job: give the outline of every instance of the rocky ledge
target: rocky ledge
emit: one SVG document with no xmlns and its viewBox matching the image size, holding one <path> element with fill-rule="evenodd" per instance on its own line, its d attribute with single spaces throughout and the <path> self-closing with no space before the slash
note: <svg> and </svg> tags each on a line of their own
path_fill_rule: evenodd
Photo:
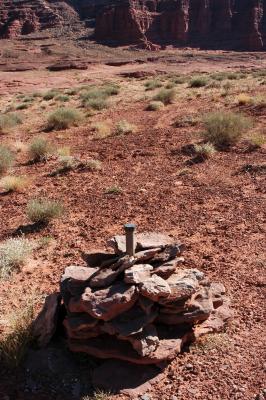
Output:
<svg viewBox="0 0 266 400">
<path fill-rule="evenodd" d="M 232 314 L 229 307 L 229 300 L 225 295 L 225 289 L 222 284 L 209 282 L 202 272 L 196 269 L 184 268 L 181 254 L 185 248 L 182 244 L 163 234 L 147 233 L 136 235 L 136 251 L 134 256 L 127 255 L 125 238 L 118 235 L 108 242 L 114 249 L 116 253 L 95 253 L 88 256 L 89 266 L 68 266 L 61 280 L 61 293 L 49 296 L 44 309 L 35 323 L 35 332 L 40 344 L 46 344 L 55 330 L 55 322 L 61 297 L 66 312 L 63 322 L 69 347 L 73 352 L 84 352 L 99 358 L 115 358 L 139 364 L 155 364 L 165 360 L 170 361 L 180 352 L 185 344 L 193 341 L 203 334 L 221 331 Z"/>
</svg>

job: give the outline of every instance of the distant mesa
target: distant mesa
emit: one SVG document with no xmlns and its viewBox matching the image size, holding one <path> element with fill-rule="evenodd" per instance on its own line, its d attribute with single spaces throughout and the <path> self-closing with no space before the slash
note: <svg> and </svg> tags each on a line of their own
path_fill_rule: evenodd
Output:
<svg viewBox="0 0 266 400">
<path fill-rule="evenodd" d="M 49 28 L 59 27 L 65 25 L 74 26 L 79 20 L 87 20 L 91 26 L 95 26 L 95 33 L 94 38 L 98 41 L 114 46 L 123 45 L 137 45 L 146 49 L 155 50 L 171 45 L 178 47 L 188 46 L 209 49 L 223 49 L 255 51 L 261 51 L 266 50 L 266 0 L 70 0 L 66 1 L 46 0 L 0 0 L 0 38 L 12 38 Z"/>
</svg>

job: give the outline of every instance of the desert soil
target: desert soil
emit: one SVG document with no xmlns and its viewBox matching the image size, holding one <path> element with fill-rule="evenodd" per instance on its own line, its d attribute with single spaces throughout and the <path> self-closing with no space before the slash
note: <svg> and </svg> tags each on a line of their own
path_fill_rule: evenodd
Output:
<svg viewBox="0 0 266 400">
<path fill-rule="evenodd" d="M 127 50 L 124 59 L 131 57 L 129 65 L 108 66 L 105 61 L 115 59 L 114 49 L 108 56 L 99 49 L 94 63 L 89 65 L 88 70 L 49 72 L 44 67 L 57 60 L 57 56 L 40 59 L 36 55 L 31 64 L 35 69 L 22 72 L 6 72 L 8 65 L 19 65 L 18 59 L 2 59 L 0 75 L 0 107 L 2 112 L 19 100 L 14 96 L 54 88 L 65 89 L 110 80 L 120 85 L 120 93 L 112 99 L 111 107 L 88 117 L 81 126 L 61 131 L 43 132 L 43 126 L 48 113 L 59 105 L 53 100 L 45 103 L 37 98 L 28 109 L 20 111 L 24 123 L 0 137 L 0 141 L 14 147 L 19 141 L 25 145 L 36 135 L 45 134 L 55 148 L 69 146 L 73 155 L 83 159 L 92 158 L 102 161 L 102 170 L 74 170 L 65 174 L 52 177 L 48 174 L 57 167 L 57 157 L 53 156 L 46 161 L 30 165 L 26 163 L 27 155 L 22 148 L 18 153 L 13 173 L 31 178 L 31 187 L 20 193 L 2 194 L 0 198 L 0 240 L 3 241 L 13 235 L 17 228 L 29 224 L 24 211 L 29 199 L 42 196 L 62 200 L 66 210 L 64 217 L 51 223 L 40 231 L 25 234 L 28 238 L 38 240 L 43 237 L 50 237 L 49 243 L 39 249 L 29 261 L 7 281 L 0 285 L 0 335 L 5 335 L 10 315 L 24 307 L 31 293 L 40 295 L 39 308 L 45 295 L 58 290 L 58 282 L 65 267 L 72 264 L 84 264 L 84 254 L 95 249 L 104 249 L 106 239 L 123 231 L 123 223 L 130 221 L 136 223 L 139 231 L 153 230 L 166 232 L 180 238 L 186 245 L 185 266 L 201 269 L 211 280 L 223 283 L 231 300 L 235 317 L 225 332 L 207 338 L 176 358 L 164 371 L 163 376 L 146 394 L 150 399 L 177 400 L 213 400 L 266 399 L 265 384 L 265 208 L 265 146 L 250 152 L 246 139 L 228 151 L 219 151 L 209 160 L 199 163 L 190 163 L 191 157 L 186 150 L 188 145 L 199 142 L 199 132 L 203 129 L 200 121 L 207 111 L 225 109 L 245 113 L 254 119 L 253 132 L 266 134 L 266 109 L 254 106 L 238 106 L 235 100 L 239 93 L 247 93 L 251 96 L 266 96 L 264 82 L 252 76 L 252 71 L 266 67 L 266 56 L 262 54 L 213 52 L 187 51 L 170 50 L 153 61 L 146 61 L 155 54 L 136 54 Z M 221 88 L 190 89 L 187 84 L 177 85 L 177 101 L 156 112 L 145 111 L 150 98 L 156 91 L 145 92 L 144 84 L 147 79 L 122 78 L 120 74 L 139 70 L 155 74 L 166 84 L 168 75 L 209 73 L 219 71 L 243 71 L 248 74 L 246 78 L 231 82 L 232 86 L 228 97 L 221 97 Z M 0 372 L 0 396 L 2 400 L 57 399 L 68 399 L 66 394 L 50 392 L 49 386 L 36 393 L 25 392 L 23 384 L 23 368 L 11 373 L 4 368 Z M 136 131 L 122 136 L 113 136 L 94 141 L 93 122 L 106 121 L 112 128 L 119 120 L 126 120 L 137 127 Z M 184 124 L 177 128 L 173 124 L 176 120 L 183 121 L 188 115 L 200 120 L 194 126 Z M 85 51 L 77 57 L 88 61 L 94 54 Z M 21 42 L 3 42 L 6 48 L 12 47 L 21 46 Z M 107 194 L 106 190 L 114 186 L 120 189 L 119 193 Z M 70 105 L 77 106 L 79 98 L 71 98 Z M 38 40 L 32 44 L 38 54 Z M 143 64 L 136 63 L 135 58 L 142 58 Z M 112 396 L 123 399 L 123 395 Z"/>
</svg>

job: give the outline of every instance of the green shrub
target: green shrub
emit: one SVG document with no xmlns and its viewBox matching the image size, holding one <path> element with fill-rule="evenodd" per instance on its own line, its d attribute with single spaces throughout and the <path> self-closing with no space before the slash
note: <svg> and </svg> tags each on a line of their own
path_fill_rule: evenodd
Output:
<svg viewBox="0 0 266 400">
<path fill-rule="evenodd" d="M 54 130 L 52 129 L 58 130 L 65 129 L 75 125 L 82 120 L 82 115 L 78 110 L 70 108 L 59 108 L 48 116 L 47 126 L 46 126 L 48 130 Z"/>
<path fill-rule="evenodd" d="M 147 91 L 162 87 L 162 83 L 160 81 L 153 79 L 155 80 L 150 80 L 145 83 L 145 86 Z"/>
<path fill-rule="evenodd" d="M 125 120 L 122 120 L 118 122 L 115 128 L 115 135 L 120 135 L 132 133 L 135 131 L 136 131 L 136 126 L 133 124 L 132 124 Z"/>
<path fill-rule="evenodd" d="M 103 93 L 107 96 L 111 96 L 118 95 L 119 93 L 120 88 L 119 85 L 112 83 L 107 83 L 109 84 L 105 84 L 102 89 Z"/>
<path fill-rule="evenodd" d="M 146 109 L 149 111 L 157 111 L 164 107 L 164 103 L 160 101 L 151 101 L 148 105 Z"/>
<path fill-rule="evenodd" d="M 47 139 L 43 137 L 35 137 L 30 143 L 28 147 L 28 152 L 31 160 L 38 162 L 37 161 L 45 160 L 47 157 L 51 152 L 51 145 Z"/>
<path fill-rule="evenodd" d="M 207 141 L 217 146 L 228 146 L 233 145 L 239 141 L 244 133 L 249 129 L 251 125 L 251 121 L 246 117 L 240 114 L 236 114 L 231 112 L 225 112 L 219 111 L 208 114 L 204 119 L 205 130 L 203 133 L 203 138 Z"/>
<path fill-rule="evenodd" d="M 14 159 L 15 158 L 13 154 L 9 149 L 9 148 L 3 145 L 0 145 L 0 176 L 2 175 L 13 165 Z"/>
<path fill-rule="evenodd" d="M 61 217 L 64 211 L 64 207 L 63 206 L 60 202 L 56 201 L 49 200 L 42 198 L 38 198 L 40 199 L 34 199 L 30 200 L 27 206 L 26 213 L 28 218 L 34 223 L 47 223 L 53 219 Z"/>
<path fill-rule="evenodd" d="M 57 96 L 56 95 L 55 100 L 62 102 L 68 102 L 69 100 L 69 96 L 64 94 L 61 94 Z"/>
<path fill-rule="evenodd" d="M 112 186 L 108 188 L 105 191 L 106 194 L 118 194 L 122 193 L 122 189 L 120 187 L 116 186 Z"/>
<path fill-rule="evenodd" d="M 213 145 L 214 144 L 208 143 L 204 143 L 206 144 L 198 145 L 199 144 L 194 145 L 194 148 L 196 155 L 200 157 L 204 160 L 212 157 L 213 155 L 216 151 Z"/>
<path fill-rule="evenodd" d="M 32 252 L 35 246 L 33 242 L 27 239 L 23 238 L 13 238 L 5 241 L 0 244 L 0 278 L 5 279 L 11 274 L 13 270 L 18 268 L 19 266 L 23 264 Z"/>
<path fill-rule="evenodd" d="M 165 106 L 166 105 L 173 103 L 175 99 L 176 95 L 176 93 L 174 89 L 163 89 L 159 91 L 156 96 L 154 96 L 153 100 L 162 102 Z"/>
<path fill-rule="evenodd" d="M 208 78 L 203 76 L 200 76 L 192 78 L 189 84 L 190 87 L 193 88 L 198 88 L 206 86 L 208 83 Z"/>
<path fill-rule="evenodd" d="M 43 96 L 43 100 L 44 100 L 48 101 L 53 99 L 60 94 L 58 90 L 49 90 L 51 91 L 47 91 Z"/>
<path fill-rule="evenodd" d="M 0 133 L 5 133 L 10 129 L 11 129 L 19 124 L 23 123 L 19 115 L 15 113 L 10 113 L 8 114 L 4 114 L 0 115 Z"/>
<path fill-rule="evenodd" d="M 95 98 L 89 99 L 83 102 L 83 106 L 87 108 L 91 108 L 94 110 L 100 111 L 104 109 L 108 108 L 108 103 L 106 99 L 101 97 L 99 98 Z"/>
</svg>

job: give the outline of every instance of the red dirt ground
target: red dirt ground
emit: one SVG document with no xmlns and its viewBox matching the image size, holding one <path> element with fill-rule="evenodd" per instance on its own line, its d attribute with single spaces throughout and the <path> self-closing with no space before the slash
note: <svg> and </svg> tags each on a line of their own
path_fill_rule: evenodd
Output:
<svg viewBox="0 0 266 400">
<path fill-rule="evenodd" d="M 132 101 L 128 98 L 99 116 L 101 120 L 109 119 L 113 122 L 124 119 L 137 125 L 138 131 L 124 136 L 93 140 L 90 126 L 75 128 L 65 133 L 52 132 L 47 134 L 56 146 L 71 146 L 73 153 L 85 158 L 89 156 L 102 161 L 102 171 L 72 171 L 65 175 L 54 177 L 46 176 L 55 167 L 55 159 L 33 165 L 23 165 L 18 158 L 15 173 L 33 177 L 33 183 L 29 191 L 0 196 L 0 240 L 6 239 L 21 225 L 28 223 L 24 211 L 29 198 L 42 195 L 52 198 L 61 198 L 67 211 L 64 219 L 53 222 L 41 232 L 27 235 L 33 238 L 49 235 L 55 239 L 49 246 L 35 253 L 34 258 L 9 280 L 0 286 L 0 310 L 4 320 L 9 312 L 19 308 L 29 293 L 36 292 L 44 295 L 58 289 L 58 280 L 67 265 L 83 263 L 82 254 L 97 248 L 104 248 L 106 239 L 117 233 L 122 233 L 123 224 L 129 221 L 136 222 L 139 231 L 152 230 L 167 232 L 181 239 L 188 246 L 185 253 L 186 265 L 204 271 L 211 280 L 222 282 L 227 289 L 235 314 L 234 319 L 225 334 L 212 336 L 200 346 L 193 346 L 190 351 L 177 357 L 165 371 L 164 378 L 154 385 L 148 395 L 153 400 L 222 400 L 253 399 L 265 389 L 265 232 L 265 170 L 260 173 L 238 172 L 246 165 L 265 165 L 265 147 L 253 152 L 247 152 L 244 143 L 226 152 L 217 152 L 213 159 L 187 167 L 186 162 L 191 158 L 183 153 L 182 147 L 196 141 L 199 127 L 176 128 L 172 126 L 173 120 L 195 111 L 201 115 L 213 106 L 212 99 L 195 97 L 192 101 L 188 100 L 169 106 L 158 112 L 145 112 L 146 100 Z M 0 396 L 2 400 L 57 399 L 62 397 L 46 393 L 36 396 L 24 393 L 16 386 L 16 378 L 3 371 L 0 375 Z M 56 86 L 70 87 L 73 79 L 73 72 L 61 72 L 51 76 L 45 82 L 45 87 Z M 116 73 L 144 67 L 94 67 L 97 78 L 114 77 Z M 33 78 L 27 72 L 19 74 L 22 84 L 11 91 L 20 92 L 32 91 Z M 16 74 L 1 72 L 1 86 L 9 91 L 7 83 L 17 79 Z M 179 71 L 199 69 L 199 63 L 190 61 L 188 65 L 168 67 Z M 114 185 L 123 189 L 120 194 L 106 195 L 105 189 Z M 265 114 L 261 113 L 255 119 L 262 129 L 266 128 Z M 216 64 L 205 61 L 202 70 L 216 70 Z M 41 70 L 36 83 L 48 74 Z M 32 133 L 24 133 L 23 141 L 27 141 Z M 79 76 L 88 77 L 90 72 L 82 71 Z M 147 69 L 162 68 L 150 63 Z"/>
</svg>

